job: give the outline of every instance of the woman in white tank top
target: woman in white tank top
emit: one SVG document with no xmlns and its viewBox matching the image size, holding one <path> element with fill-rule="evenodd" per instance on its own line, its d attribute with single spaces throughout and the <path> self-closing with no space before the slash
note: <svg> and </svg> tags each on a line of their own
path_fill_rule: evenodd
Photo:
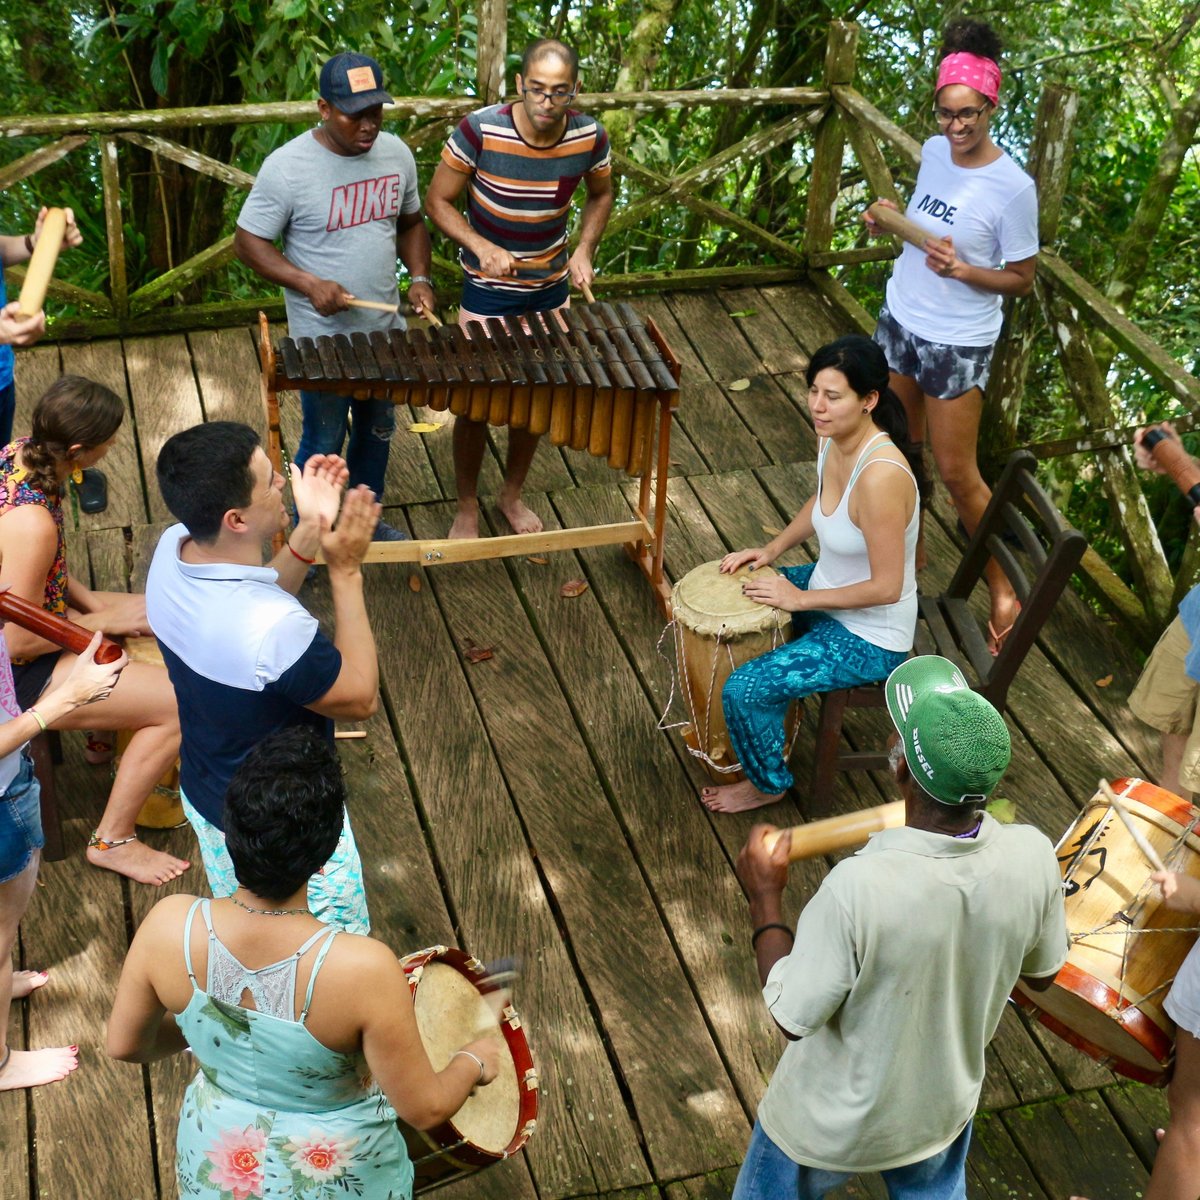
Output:
<svg viewBox="0 0 1200 1200">
<path fill-rule="evenodd" d="M 781 555 L 816 534 L 820 547 L 819 561 L 747 579 L 742 590 L 751 599 L 793 613 L 794 640 L 738 668 L 725 683 L 722 700 L 731 742 L 747 778 L 744 782 L 702 789 L 701 799 L 713 811 L 739 811 L 778 801 L 793 781 L 786 762 L 785 719 L 793 700 L 884 679 L 911 651 L 916 618 L 915 552 L 919 522 L 919 491 L 925 487 L 919 457 L 909 442 L 903 407 L 888 386 L 888 365 L 882 350 L 865 336 L 849 335 L 818 349 L 808 367 L 809 409 L 819 438 L 817 491 L 784 530 L 765 546 L 731 553 L 720 564 L 724 573 L 770 565 Z"/>
</svg>

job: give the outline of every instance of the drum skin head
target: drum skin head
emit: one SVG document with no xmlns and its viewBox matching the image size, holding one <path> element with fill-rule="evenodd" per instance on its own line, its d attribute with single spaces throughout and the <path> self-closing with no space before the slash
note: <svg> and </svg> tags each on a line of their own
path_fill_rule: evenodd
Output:
<svg viewBox="0 0 1200 1200">
<path fill-rule="evenodd" d="M 675 585 L 672 598 L 673 618 L 698 635 L 706 637 L 722 636 L 722 640 L 760 633 L 786 630 L 790 623 L 790 614 L 749 599 L 741 591 L 746 578 L 766 572 L 771 575 L 778 574 L 772 567 L 764 567 L 752 572 L 744 567 L 733 574 L 721 574 L 718 560 L 700 565 L 689 572 Z"/>
<path fill-rule="evenodd" d="M 479 1037 L 493 1036 L 502 1048 L 498 1075 L 492 1082 L 470 1095 L 451 1121 L 461 1133 L 482 1149 L 499 1154 L 509 1145 L 519 1125 L 519 1090 L 515 1064 L 500 1034 L 498 1021 L 492 1009 L 471 981 L 448 964 L 434 960 L 427 964 L 414 998 L 414 1009 L 421 1038 L 435 1071 L 444 1069 L 454 1052 Z"/>
</svg>

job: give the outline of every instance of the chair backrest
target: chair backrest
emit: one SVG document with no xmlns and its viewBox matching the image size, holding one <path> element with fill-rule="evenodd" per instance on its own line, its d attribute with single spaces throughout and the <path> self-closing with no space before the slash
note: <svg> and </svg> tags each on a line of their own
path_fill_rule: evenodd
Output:
<svg viewBox="0 0 1200 1200">
<path fill-rule="evenodd" d="M 941 653 L 946 653 L 945 641 L 948 636 L 964 656 L 978 680 L 978 690 L 1003 712 L 1009 686 L 1082 557 L 1087 545 L 1086 538 L 1066 521 L 1035 477 L 1037 459 L 1027 451 L 1017 451 L 1010 457 L 988 505 L 947 588 L 937 597 L 922 599 L 921 612 Z M 982 624 L 968 605 L 972 592 L 981 581 L 990 558 L 996 560 L 1022 605 L 1014 626 L 995 658 L 988 651 Z"/>
</svg>

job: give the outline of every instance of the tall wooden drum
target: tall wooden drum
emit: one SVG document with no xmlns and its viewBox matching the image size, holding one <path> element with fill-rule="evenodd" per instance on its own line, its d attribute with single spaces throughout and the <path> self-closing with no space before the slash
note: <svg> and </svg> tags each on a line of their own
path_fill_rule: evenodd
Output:
<svg viewBox="0 0 1200 1200">
<path fill-rule="evenodd" d="M 176 828 L 186 823 L 180 798 L 179 775 L 179 760 L 163 774 L 136 817 L 136 825 L 146 828 Z M 156 639 L 152 635 L 124 638 L 123 644 L 130 661 L 153 665 L 165 670 L 165 665 Z M 116 734 L 116 755 L 113 765 L 114 774 L 122 756 L 127 748 L 132 736 L 131 731 L 123 730 Z"/>
<path fill-rule="evenodd" d="M 1173 1056 L 1175 1027 L 1162 1005 L 1175 976 L 1195 940 L 1200 915 L 1167 910 L 1150 876 L 1153 870 L 1113 808 L 1098 794 L 1084 809 L 1058 845 L 1071 945 L 1068 960 L 1047 992 L 1029 993 L 1019 982 L 1013 997 L 1057 1035 L 1117 1072 L 1145 1083 L 1161 1085 L 1167 1081 Z M 1127 806 L 1134 822 L 1170 869 L 1200 878 L 1200 838 L 1193 832 L 1200 810 L 1171 793 L 1139 779 L 1121 779 L 1111 785 Z"/>
<path fill-rule="evenodd" d="M 774 649 L 791 638 L 790 614 L 744 597 L 742 583 L 754 573 L 745 567 L 734 574 L 720 574 L 718 560 L 694 568 L 675 584 L 672 596 L 672 625 L 675 641 L 676 688 L 681 692 L 690 720 L 681 727 L 685 743 L 713 780 L 719 783 L 737 782 L 744 778 L 732 749 L 722 707 L 722 690 L 727 679 L 738 666 Z M 788 712 L 788 739 L 790 744 L 798 716 L 798 704 Z M 776 575 L 771 567 L 757 569 Z"/>
</svg>

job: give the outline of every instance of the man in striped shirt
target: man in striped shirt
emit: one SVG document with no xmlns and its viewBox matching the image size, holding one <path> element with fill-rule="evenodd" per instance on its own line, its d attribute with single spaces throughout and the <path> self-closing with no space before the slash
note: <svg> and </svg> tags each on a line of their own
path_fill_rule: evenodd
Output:
<svg viewBox="0 0 1200 1200">
<path fill-rule="evenodd" d="M 446 144 L 425 199 L 425 210 L 439 230 L 459 245 L 464 277 L 459 319 L 462 326 L 492 316 L 514 316 L 566 307 L 570 285 L 590 284 L 594 276 L 592 258 L 610 214 L 613 198 L 608 137 L 597 120 L 569 107 L 579 91 L 578 56 L 562 42 L 544 39 L 527 47 L 515 82 L 520 101 L 481 109 L 465 117 Z M 477 481 L 486 444 L 486 424 L 458 417 L 453 432 L 458 509 L 449 537 L 478 537 Z M 505 475 L 497 504 L 515 533 L 538 532 L 543 521 L 522 501 L 522 489 L 539 439 L 526 430 L 510 429 Z M 567 222 L 572 196 L 582 180 L 586 189 L 578 246 L 567 256 Z M 465 216 L 455 203 L 466 190 Z"/>
</svg>

